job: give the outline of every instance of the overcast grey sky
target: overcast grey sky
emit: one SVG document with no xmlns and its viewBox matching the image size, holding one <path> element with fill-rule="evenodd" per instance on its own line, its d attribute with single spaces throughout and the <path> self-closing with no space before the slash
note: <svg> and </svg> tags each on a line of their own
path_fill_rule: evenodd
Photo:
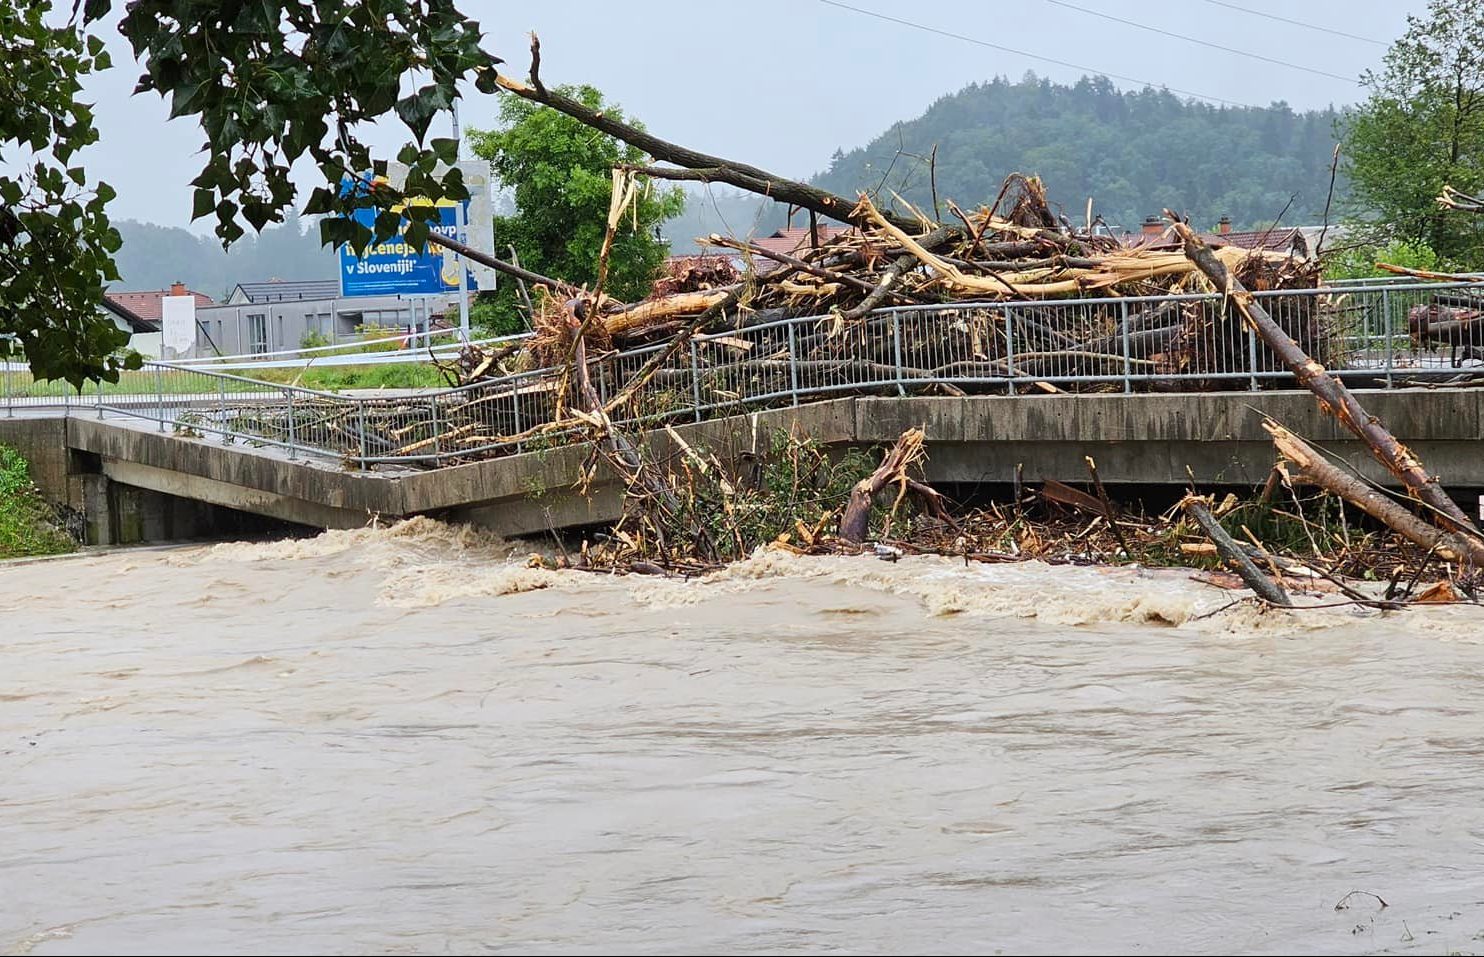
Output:
<svg viewBox="0 0 1484 957">
<path fill-rule="evenodd" d="M 1274 20 L 1280 16 L 1386 42 L 1401 34 L 1407 13 L 1423 13 L 1427 0 L 1066 0 L 941 0 L 911 4 L 893 0 L 838 0 L 854 7 L 1077 66 L 1063 66 L 866 15 L 823 0 L 749 0 L 743 3 L 687 3 L 674 0 L 543 0 L 518 3 L 468 0 L 461 7 L 488 32 L 486 46 L 524 75 L 529 30 L 541 35 L 545 82 L 590 82 L 663 137 L 799 178 L 824 169 L 834 148 L 862 145 L 896 121 L 917 116 L 938 97 L 1001 73 L 1015 79 L 1028 70 L 1065 82 L 1094 71 L 1245 104 L 1264 105 L 1281 99 L 1299 110 L 1356 102 L 1362 91 L 1352 82 L 1238 55 L 1098 17 L 1088 10 L 1346 78 L 1378 66 L 1385 47 Z M 157 95 L 130 96 L 138 71 L 122 38 L 111 35 L 116 68 L 93 79 L 88 90 L 97 104 L 102 143 L 88 157 L 90 172 L 116 186 L 113 216 L 189 226 L 190 180 L 200 168 L 201 131 L 188 119 L 169 121 Z M 471 89 L 460 112 L 466 126 L 493 123 L 497 103 Z M 391 124 L 372 140 L 392 152 L 404 138 L 399 126 Z M 1114 77 L 1122 89 L 1142 85 Z"/>
</svg>

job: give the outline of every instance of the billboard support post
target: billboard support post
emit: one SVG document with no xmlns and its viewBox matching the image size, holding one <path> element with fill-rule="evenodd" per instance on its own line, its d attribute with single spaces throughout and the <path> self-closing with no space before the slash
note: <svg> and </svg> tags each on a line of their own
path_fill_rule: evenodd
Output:
<svg viewBox="0 0 1484 957">
<path fill-rule="evenodd" d="M 458 295 L 460 315 L 460 337 L 466 343 L 470 338 L 470 325 L 469 304 L 467 283 L 468 273 L 459 259 L 458 277 Z M 456 205 L 456 220 L 457 238 L 459 242 L 468 245 L 468 233 L 464 202 Z M 452 134 L 459 151 L 456 155 L 456 159 L 461 159 L 461 134 L 457 98 L 452 102 Z"/>
</svg>

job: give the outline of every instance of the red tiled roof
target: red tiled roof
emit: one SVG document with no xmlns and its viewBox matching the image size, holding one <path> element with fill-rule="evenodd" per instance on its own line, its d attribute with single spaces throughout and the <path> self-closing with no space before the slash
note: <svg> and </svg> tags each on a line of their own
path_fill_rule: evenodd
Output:
<svg viewBox="0 0 1484 957">
<path fill-rule="evenodd" d="M 1296 227 L 1269 230 L 1203 234 L 1202 239 L 1209 244 L 1235 246 L 1251 250 L 1261 249 L 1278 252 L 1286 252 L 1292 247 L 1295 235 L 1300 232 Z"/>
<path fill-rule="evenodd" d="M 1287 253 L 1292 248 L 1296 236 L 1303 236 L 1300 227 L 1286 227 L 1269 230 L 1245 231 L 1224 233 L 1212 232 L 1199 234 L 1202 241 L 1211 246 L 1234 246 L 1245 249 Z M 1180 242 L 1169 229 L 1160 234 L 1126 233 L 1121 239 L 1122 246 L 1131 249 L 1180 249 Z"/>
<path fill-rule="evenodd" d="M 766 237 L 756 237 L 749 240 L 752 245 L 775 253 L 798 256 L 799 251 L 811 247 L 809 227 L 793 227 L 779 230 Z M 850 227 L 821 223 L 818 228 L 818 243 L 824 243 L 848 231 Z M 763 275 L 782 267 L 780 263 L 762 256 L 753 256 L 753 267 Z M 703 254 L 716 255 L 712 251 L 719 247 L 703 246 Z M 725 253 L 732 258 L 740 262 L 742 253 Z"/>
<path fill-rule="evenodd" d="M 809 227 L 794 227 L 778 230 L 770 236 L 751 240 L 754 245 L 780 254 L 792 254 L 811 245 L 810 232 Z M 818 228 L 818 243 L 826 242 L 847 231 L 848 227 L 820 224 Z"/>
<path fill-rule="evenodd" d="M 106 297 L 118 305 L 144 320 L 156 322 L 162 318 L 162 308 L 161 301 L 164 297 L 172 295 L 171 290 L 130 292 L 106 292 Z M 188 289 L 186 293 L 194 296 L 197 308 L 214 305 L 214 301 L 209 296 Z"/>
</svg>

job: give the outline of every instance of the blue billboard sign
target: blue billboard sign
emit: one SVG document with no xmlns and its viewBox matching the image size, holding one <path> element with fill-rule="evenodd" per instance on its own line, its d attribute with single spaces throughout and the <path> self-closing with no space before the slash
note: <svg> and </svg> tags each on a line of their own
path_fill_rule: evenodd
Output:
<svg viewBox="0 0 1484 957">
<path fill-rule="evenodd" d="M 359 258 L 347 243 L 339 248 L 340 277 L 342 296 L 429 295 L 445 294 L 458 291 L 461 264 L 458 257 L 413 246 L 399 233 L 383 243 L 369 245 Z M 439 203 L 440 222 L 431 229 L 451 238 L 457 238 L 456 207 L 451 203 Z M 374 227 L 376 209 L 362 209 L 355 212 L 356 221 L 370 228 Z M 467 289 L 472 292 L 479 288 L 471 271 L 467 276 Z M 469 204 L 464 202 L 467 223 Z"/>
</svg>

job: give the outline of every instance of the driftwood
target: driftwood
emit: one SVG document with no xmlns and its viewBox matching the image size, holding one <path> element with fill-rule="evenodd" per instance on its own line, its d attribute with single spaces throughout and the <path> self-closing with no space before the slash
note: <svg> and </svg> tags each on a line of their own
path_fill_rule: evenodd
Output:
<svg viewBox="0 0 1484 957">
<path fill-rule="evenodd" d="M 1462 192 L 1449 185 L 1445 185 L 1442 193 L 1435 201 L 1442 207 L 1458 211 L 1474 213 L 1484 213 L 1484 197 L 1470 195 Z"/>
<path fill-rule="evenodd" d="M 1315 394 L 1322 409 L 1333 415 L 1365 444 L 1377 460 L 1402 481 L 1408 490 L 1431 509 L 1435 518 L 1456 531 L 1478 536 L 1478 530 L 1433 476 L 1429 475 L 1414 454 L 1404 446 L 1373 416 L 1368 413 L 1355 396 L 1341 381 L 1303 351 L 1268 314 L 1230 270 L 1190 228 L 1167 211 L 1184 245 L 1185 253 L 1218 288 L 1226 294 L 1245 321 L 1267 345 L 1291 370 L 1300 384 Z"/>
<path fill-rule="evenodd" d="M 1329 463 L 1308 443 L 1269 419 L 1264 424 L 1282 458 L 1293 467 L 1290 477 L 1325 489 L 1372 516 L 1409 540 L 1445 560 L 1484 570 L 1484 542 L 1430 525 L 1380 491 Z"/>
<path fill-rule="evenodd" d="M 924 431 L 914 428 L 903 433 L 871 475 L 857 483 L 851 491 L 840 520 L 839 538 L 853 544 L 864 543 L 869 529 L 870 511 L 875 498 L 889 486 L 896 485 L 898 490 L 893 507 L 893 513 L 909 492 L 917 493 L 935 514 L 950 521 L 940 493 L 910 476 L 909 472 L 925 459 Z"/>
<path fill-rule="evenodd" d="M 1291 607 L 1292 603 L 1286 591 L 1258 568 L 1243 548 L 1223 530 L 1210 511 L 1208 500 L 1191 495 L 1182 500 L 1179 506 L 1193 518 L 1212 542 L 1225 563 L 1260 597 L 1272 604 L 1284 607 Z"/>
<path fill-rule="evenodd" d="M 1434 303 L 1412 307 L 1408 312 L 1409 335 L 1415 345 L 1424 348 L 1437 345 L 1449 346 L 1453 366 L 1459 366 L 1462 360 L 1484 358 L 1484 309 L 1444 304 L 1436 297 Z"/>
</svg>

